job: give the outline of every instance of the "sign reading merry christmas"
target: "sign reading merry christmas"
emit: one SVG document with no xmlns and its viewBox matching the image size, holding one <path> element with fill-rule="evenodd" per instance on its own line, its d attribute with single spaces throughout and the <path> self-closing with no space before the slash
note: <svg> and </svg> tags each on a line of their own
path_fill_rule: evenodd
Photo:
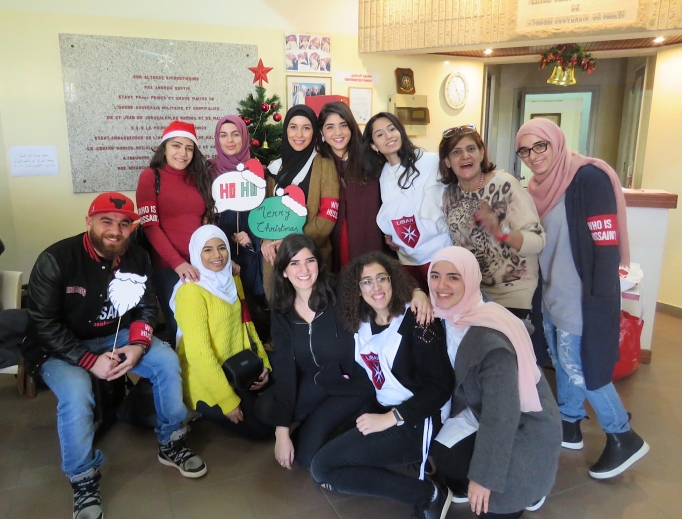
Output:
<svg viewBox="0 0 682 519">
<path fill-rule="evenodd" d="M 283 190 L 282 196 L 275 196 L 265 199 L 262 204 L 250 212 L 248 220 L 249 226 L 253 234 L 260 238 L 273 240 L 282 239 L 291 234 L 302 233 L 306 220 L 307 210 L 304 193 L 299 186 L 291 185 Z"/>
</svg>

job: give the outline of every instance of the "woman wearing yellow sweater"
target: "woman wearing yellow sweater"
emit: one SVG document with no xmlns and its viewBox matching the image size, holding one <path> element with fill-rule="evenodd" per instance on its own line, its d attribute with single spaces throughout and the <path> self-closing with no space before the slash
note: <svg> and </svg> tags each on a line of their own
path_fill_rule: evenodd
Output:
<svg viewBox="0 0 682 519">
<path fill-rule="evenodd" d="M 200 412 L 203 417 L 217 422 L 239 435 L 255 439 L 271 439 L 275 428 L 258 420 L 253 411 L 258 392 L 268 383 L 271 367 L 266 353 L 258 337 L 243 300 L 244 296 L 239 276 L 233 277 L 226 235 L 217 226 L 205 225 L 196 230 L 191 238 L 189 246 L 191 264 L 200 272 L 200 281 L 176 285 L 170 303 L 178 322 L 178 354 L 182 371 L 184 401 L 187 406 Z M 251 339 L 256 345 L 258 354 L 263 360 L 264 370 L 259 379 L 249 390 L 243 391 L 234 388 L 228 383 L 221 365 L 230 357 L 251 346 Z"/>
</svg>

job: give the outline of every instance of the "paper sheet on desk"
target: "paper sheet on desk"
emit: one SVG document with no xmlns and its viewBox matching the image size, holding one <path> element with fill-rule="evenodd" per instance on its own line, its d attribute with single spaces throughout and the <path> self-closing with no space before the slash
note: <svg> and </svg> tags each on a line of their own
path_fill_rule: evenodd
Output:
<svg viewBox="0 0 682 519">
<path fill-rule="evenodd" d="M 443 426 L 436 437 L 435 440 L 449 448 L 478 430 L 480 424 L 469 407 L 467 408 L 454 417 L 447 419 Z"/>
</svg>

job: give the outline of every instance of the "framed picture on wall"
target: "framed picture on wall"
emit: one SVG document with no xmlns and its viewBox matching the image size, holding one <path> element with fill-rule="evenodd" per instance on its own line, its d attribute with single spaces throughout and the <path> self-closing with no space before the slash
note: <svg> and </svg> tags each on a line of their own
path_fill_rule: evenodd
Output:
<svg viewBox="0 0 682 519">
<path fill-rule="evenodd" d="M 549 120 L 554 123 L 559 127 L 561 127 L 561 113 L 539 113 L 535 114 L 531 114 L 530 119 L 540 118 L 544 118 Z"/>
<path fill-rule="evenodd" d="M 373 89 L 370 87 L 349 87 L 348 90 L 349 102 L 350 108 L 358 124 L 362 125 L 366 124 L 372 115 L 372 103 Z"/>
<path fill-rule="evenodd" d="M 287 76 L 287 110 L 293 106 L 299 104 L 305 104 L 305 98 L 310 96 L 331 95 L 331 77 L 305 76 Z"/>
<path fill-rule="evenodd" d="M 317 34 L 305 33 L 285 33 L 285 68 L 287 71 L 302 72 L 309 72 L 325 74 L 331 73 L 331 37 Z"/>
</svg>

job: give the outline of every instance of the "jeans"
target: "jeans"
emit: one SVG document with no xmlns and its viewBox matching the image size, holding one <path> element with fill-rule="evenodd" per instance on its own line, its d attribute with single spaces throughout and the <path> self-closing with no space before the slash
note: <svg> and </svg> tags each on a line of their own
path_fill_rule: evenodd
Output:
<svg viewBox="0 0 682 519">
<path fill-rule="evenodd" d="M 422 462 L 422 440 L 424 423 L 414 426 L 394 426 L 380 432 L 364 435 L 355 427 L 327 444 L 314 456 L 311 467 L 311 473 L 315 483 L 329 485 L 333 491 L 351 494 L 390 498 L 411 505 L 423 508 L 428 504 L 434 492 L 433 483 L 395 472 L 389 467 L 402 466 Z"/>
<path fill-rule="evenodd" d="M 101 451 L 93 449 L 94 428 L 93 419 L 94 400 L 90 375 L 86 370 L 51 356 L 41 367 L 41 375 L 45 382 L 57 397 L 57 425 L 62 458 L 62 469 L 70 479 L 102 465 L 104 458 Z M 174 432 L 183 429 L 187 411 L 182 398 L 181 371 L 176 354 L 167 344 L 154 337 L 147 354 L 141 358 L 131 371 L 143 377 L 150 379 L 153 385 L 154 400 L 158 418 L 157 426 L 155 430 L 160 444 L 167 444 Z M 95 355 L 111 351 L 114 343 L 114 334 L 106 337 L 82 341 Z M 119 348 L 128 344 L 128 329 L 123 329 L 119 332 L 116 344 Z"/>
<path fill-rule="evenodd" d="M 196 410 L 201 413 L 203 418 L 217 423 L 227 430 L 241 437 L 253 440 L 263 441 L 272 439 L 275 433 L 275 427 L 263 422 L 256 417 L 255 407 L 258 396 L 257 392 L 248 390 L 235 390 L 241 401 L 239 406 L 243 415 L 243 421 L 235 424 L 224 414 L 220 406 L 216 405 L 211 407 L 203 401 L 197 401 Z"/>
<path fill-rule="evenodd" d="M 153 282 L 156 293 L 164 318 L 166 326 L 166 336 L 174 351 L 177 347 L 176 341 L 177 327 L 177 323 L 173 312 L 170 308 L 169 304 L 172 293 L 175 286 L 179 280 L 177 273 L 172 268 L 154 268 L 152 276 Z"/>
<path fill-rule="evenodd" d="M 571 334 L 556 328 L 546 315 L 543 319 L 545 335 L 548 343 L 550 356 L 556 371 L 557 397 L 562 420 L 573 423 L 587 417 L 583 403 L 586 397 L 594 410 L 601 426 L 606 433 L 622 433 L 630 429 L 627 413 L 612 382 L 594 391 L 590 391 L 586 389 L 582 368 L 581 353 L 581 336 Z"/>
</svg>

